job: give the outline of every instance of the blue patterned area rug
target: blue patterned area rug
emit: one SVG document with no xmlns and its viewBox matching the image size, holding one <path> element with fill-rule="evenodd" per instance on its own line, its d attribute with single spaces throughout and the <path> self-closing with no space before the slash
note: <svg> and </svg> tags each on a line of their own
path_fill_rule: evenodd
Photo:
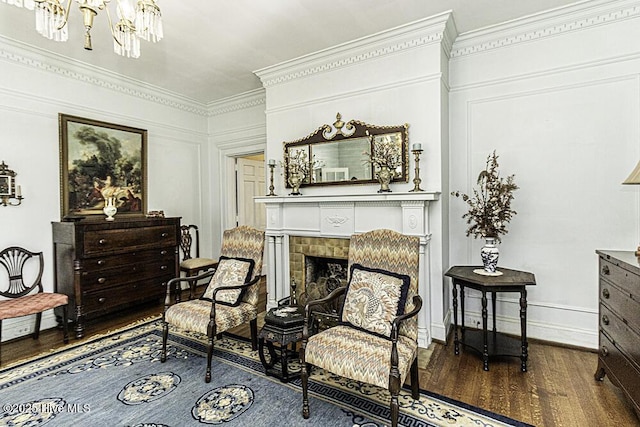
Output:
<svg viewBox="0 0 640 427">
<path fill-rule="evenodd" d="M 71 344 L 44 356 L 18 363 L 0 370 L 1 403 L 0 426 L 192 426 L 209 424 L 230 426 L 318 426 L 375 427 L 387 425 L 389 417 L 389 395 L 385 390 L 337 377 L 315 369 L 310 380 L 311 419 L 305 420 L 301 416 L 302 399 L 299 379 L 286 384 L 265 375 L 257 353 L 252 351 L 247 340 L 229 335 L 216 342 L 211 383 L 204 383 L 206 359 L 202 336 L 171 330 L 167 363 L 160 363 L 161 341 L 161 327 L 158 319 L 139 323 L 81 344 Z M 522 423 L 423 391 L 418 402 L 413 401 L 408 390 L 402 390 L 400 424 L 406 426 L 528 426 Z"/>
</svg>

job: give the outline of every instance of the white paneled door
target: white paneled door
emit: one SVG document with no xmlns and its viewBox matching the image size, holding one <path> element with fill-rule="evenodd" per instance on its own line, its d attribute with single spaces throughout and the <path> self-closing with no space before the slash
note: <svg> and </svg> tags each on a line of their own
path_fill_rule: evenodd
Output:
<svg viewBox="0 0 640 427">
<path fill-rule="evenodd" d="M 265 204 L 261 203 L 254 203 L 254 196 L 265 196 L 265 170 L 264 161 L 255 160 L 243 158 L 237 158 L 237 217 L 238 225 L 249 225 L 264 230 L 266 226 Z"/>
</svg>

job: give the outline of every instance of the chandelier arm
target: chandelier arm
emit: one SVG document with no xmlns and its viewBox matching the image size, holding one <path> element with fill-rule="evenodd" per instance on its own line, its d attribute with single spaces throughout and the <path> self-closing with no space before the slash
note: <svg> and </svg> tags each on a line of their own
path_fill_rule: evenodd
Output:
<svg viewBox="0 0 640 427">
<path fill-rule="evenodd" d="M 123 46 L 121 42 L 118 39 L 114 30 L 113 22 L 112 21 L 108 7 L 105 7 L 105 9 L 107 16 L 108 21 L 110 30 L 113 38 L 116 43 L 120 46 Z M 120 3 L 121 2 L 117 1 L 117 7 L 120 8 Z M 120 10 L 120 11 L 122 15 L 122 11 Z"/>
<path fill-rule="evenodd" d="M 73 2 L 72 0 L 68 0 L 67 4 L 66 9 L 64 12 L 64 18 L 63 23 L 56 29 L 59 30 L 60 30 L 66 26 L 67 24 L 70 11 L 71 3 Z"/>
</svg>

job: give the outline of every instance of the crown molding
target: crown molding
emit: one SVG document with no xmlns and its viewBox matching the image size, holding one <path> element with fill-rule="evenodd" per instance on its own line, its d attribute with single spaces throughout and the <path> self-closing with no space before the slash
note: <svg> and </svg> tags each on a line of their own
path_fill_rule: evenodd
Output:
<svg viewBox="0 0 640 427">
<path fill-rule="evenodd" d="M 0 60 L 16 63 L 28 67 L 55 74 L 61 77 L 67 78 L 115 91 L 133 97 L 198 115 L 203 116 L 208 115 L 204 104 L 181 95 L 136 79 L 79 61 L 59 55 L 43 49 L 0 35 Z"/>
<path fill-rule="evenodd" d="M 452 11 L 447 11 L 442 13 L 348 42 L 259 70 L 253 71 L 261 80 L 265 88 L 311 75 L 333 70 L 404 51 L 436 43 L 441 43 L 448 54 L 457 34 L 457 30 L 453 21 Z"/>
<path fill-rule="evenodd" d="M 247 109 L 266 104 L 266 92 L 264 88 L 260 88 L 229 97 L 207 103 L 208 116 L 210 117 Z"/>
<path fill-rule="evenodd" d="M 577 3 L 526 16 L 499 24 L 461 34 L 456 40 L 451 53 L 451 57 L 455 58 L 489 51 L 530 41 L 537 40 L 561 34 L 585 29 L 622 20 L 640 16 L 640 2 L 636 0 L 586 0 Z"/>
</svg>

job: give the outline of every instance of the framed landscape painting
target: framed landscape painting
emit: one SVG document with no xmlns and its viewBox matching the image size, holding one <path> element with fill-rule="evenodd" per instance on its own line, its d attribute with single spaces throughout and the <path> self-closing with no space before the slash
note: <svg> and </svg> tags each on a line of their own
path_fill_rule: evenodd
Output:
<svg viewBox="0 0 640 427">
<path fill-rule="evenodd" d="M 83 118 L 59 113 L 60 156 L 61 214 L 62 219 L 71 219 L 93 215 L 103 215 L 103 209 L 107 201 L 111 198 L 118 210 L 117 215 L 144 215 L 146 208 L 147 177 L 146 172 L 147 148 L 147 130 L 140 129 Z"/>
</svg>

